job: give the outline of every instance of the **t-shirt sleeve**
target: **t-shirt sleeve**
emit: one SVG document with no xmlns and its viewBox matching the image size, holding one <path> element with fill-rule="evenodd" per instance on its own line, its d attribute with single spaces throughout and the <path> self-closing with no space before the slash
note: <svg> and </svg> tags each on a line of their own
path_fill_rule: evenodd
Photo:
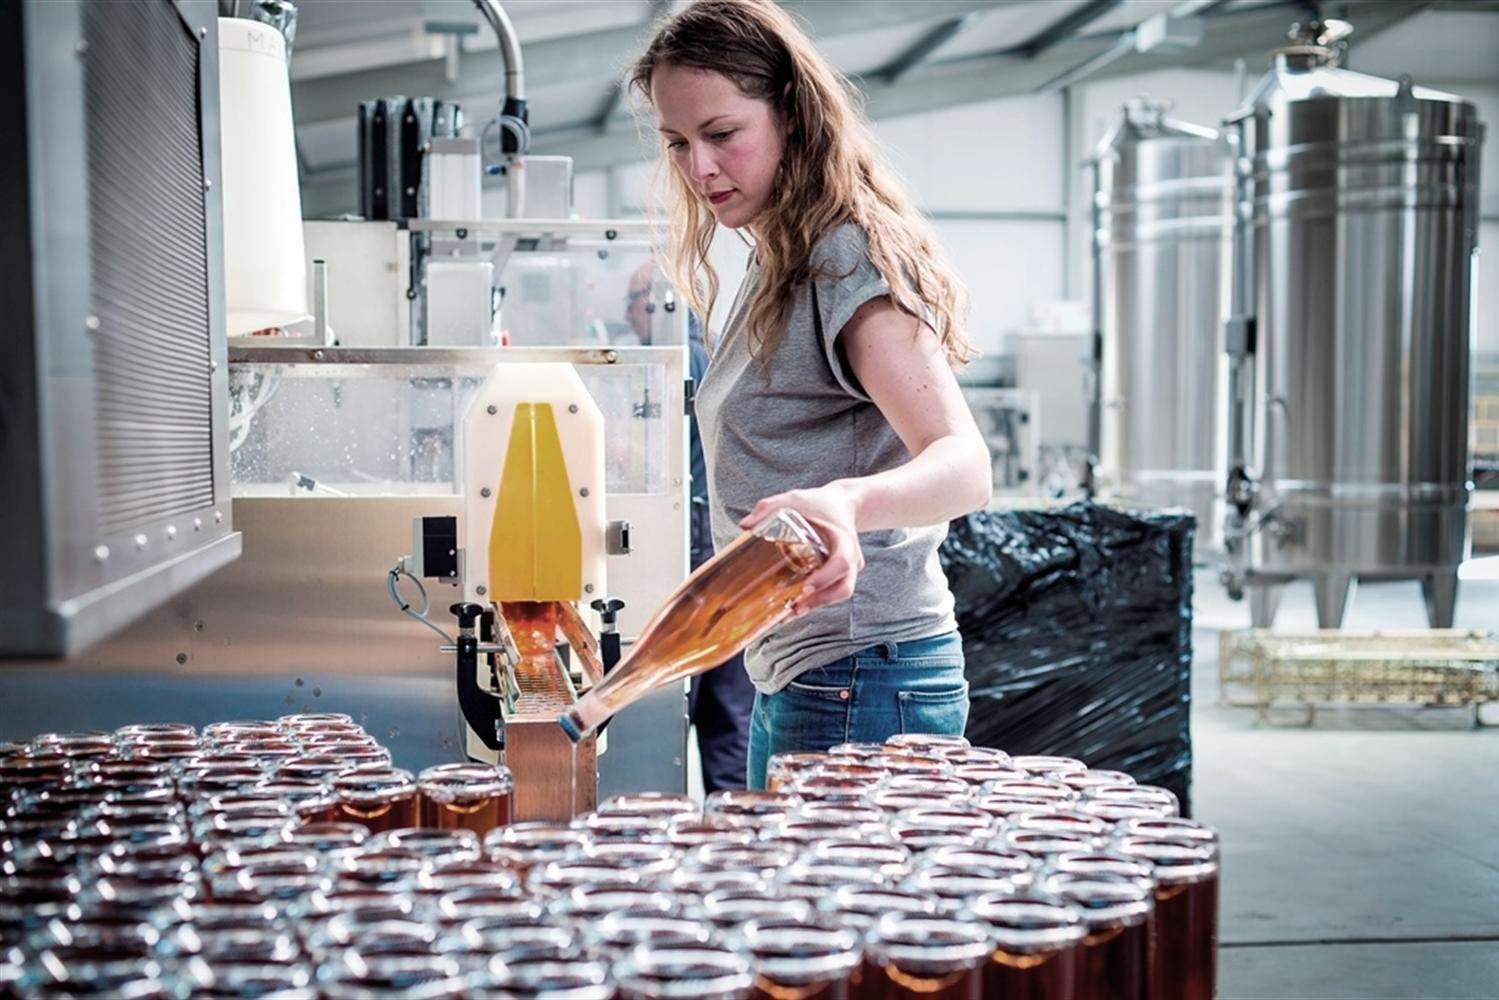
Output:
<svg viewBox="0 0 1499 1000">
<path fill-rule="evenodd" d="M 822 348 L 835 378 L 844 390 L 863 401 L 869 398 L 848 365 L 846 357 L 838 347 L 838 339 L 844 327 L 859 308 L 871 299 L 892 294 L 889 286 L 869 259 L 867 239 L 860 228 L 852 224 L 845 224 L 831 232 L 813 250 L 811 265 L 823 275 L 814 279 L 815 302 L 821 321 Z"/>
</svg>

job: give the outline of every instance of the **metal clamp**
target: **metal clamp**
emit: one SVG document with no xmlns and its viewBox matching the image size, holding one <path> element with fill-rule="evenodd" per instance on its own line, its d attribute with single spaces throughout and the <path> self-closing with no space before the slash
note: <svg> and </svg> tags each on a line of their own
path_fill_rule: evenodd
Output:
<svg viewBox="0 0 1499 1000">
<path fill-rule="evenodd" d="M 461 712 L 468 726 L 489 751 L 501 751 L 505 748 L 504 719 L 501 700 L 492 692 L 481 687 L 478 681 L 480 645 L 475 631 L 486 609 L 477 603 L 464 602 L 452 605 L 450 611 L 460 620 L 457 642 L 448 648 L 455 654 L 457 696 Z"/>
<path fill-rule="evenodd" d="M 1232 357 L 1239 359 L 1255 353 L 1256 345 L 1256 322 L 1253 316 L 1236 315 L 1228 318 L 1225 322 L 1225 351 Z"/>
</svg>

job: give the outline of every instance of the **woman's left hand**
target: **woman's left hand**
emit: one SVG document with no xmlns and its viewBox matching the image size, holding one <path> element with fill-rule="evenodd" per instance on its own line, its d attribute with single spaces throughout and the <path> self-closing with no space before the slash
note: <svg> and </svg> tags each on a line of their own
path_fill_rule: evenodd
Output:
<svg viewBox="0 0 1499 1000">
<path fill-rule="evenodd" d="M 841 602 L 852 598 L 858 575 L 865 564 L 856 526 L 855 503 L 849 492 L 835 484 L 818 488 L 791 491 L 765 498 L 740 522 L 741 529 L 751 529 L 779 509 L 790 508 L 803 515 L 817 530 L 829 549 L 828 558 L 824 565 L 812 574 L 795 606 L 795 616 L 800 616 L 817 607 Z"/>
</svg>

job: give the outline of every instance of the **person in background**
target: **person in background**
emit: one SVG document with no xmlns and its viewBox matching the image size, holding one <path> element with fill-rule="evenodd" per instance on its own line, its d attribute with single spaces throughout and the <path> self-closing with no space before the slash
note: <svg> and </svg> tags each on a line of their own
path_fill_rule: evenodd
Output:
<svg viewBox="0 0 1499 1000">
<path fill-rule="evenodd" d="M 705 792 L 745 787 L 749 726 L 755 693 L 740 654 L 718 667 L 691 679 L 689 691 L 689 718 L 696 729 Z M 689 422 L 690 496 L 690 563 L 694 571 L 714 554 L 707 496 L 707 476 L 695 411 Z M 653 342 L 654 301 L 654 265 L 648 262 L 633 272 L 628 286 L 626 320 L 643 346 Z M 709 359 L 701 326 L 695 314 L 689 313 L 689 373 L 695 385 L 703 382 Z"/>
</svg>

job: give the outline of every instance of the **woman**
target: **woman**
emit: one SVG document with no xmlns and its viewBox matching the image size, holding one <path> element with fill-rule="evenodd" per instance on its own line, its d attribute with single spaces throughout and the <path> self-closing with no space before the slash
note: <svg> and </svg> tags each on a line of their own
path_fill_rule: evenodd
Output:
<svg viewBox="0 0 1499 1000">
<path fill-rule="evenodd" d="M 694 310 L 707 318 L 719 282 L 706 256 L 717 224 L 736 230 L 754 247 L 751 263 L 695 402 L 707 461 L 713 534 L 719 547 L 778 508 L 795 508 L 815 526 L 828 544 L 831 558 L 809 581 L 792 617 L 748 651 L 745 665 L 757 689 L 750 734 L 747 784 L 763 788 L 768 757 L 785 751 L 822 749 L 846 741 L 880 741 L 897 732 L 962 733 L 969 705 L 952 599 L 936 555 L 949 520 L 986 505 L 991 495 L 990 459 L 951 370 L 975 353 L 961 329 L 965 293 L 937 250 L 931 231 L 877 154 L 845 82 L 784 12 L 768 0 L 700 0 L 665 24 L 634 68 L 631 82 L 654 110 L 672 205 L 668 262 Z"/>
</svg>

